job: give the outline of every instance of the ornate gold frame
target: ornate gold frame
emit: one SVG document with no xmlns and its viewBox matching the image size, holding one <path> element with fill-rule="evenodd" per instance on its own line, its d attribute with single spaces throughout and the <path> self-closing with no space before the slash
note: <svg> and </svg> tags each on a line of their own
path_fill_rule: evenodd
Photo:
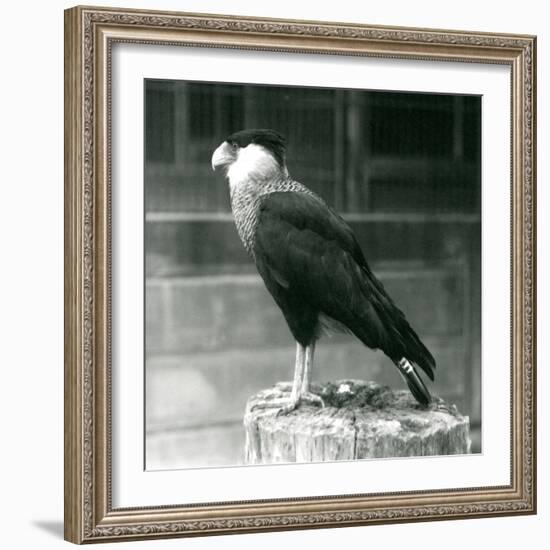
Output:
<svg viewBox="0 0 550 550">
<path fill-rule="evenodd" d="M 350 24 L 80 7 L 65 11 L 65 464 L 65 538 L 75 543 L 337 526 L 536 513 L 535 370 L 535 252 L 535 69 L 536 37 L 528 36 L 354 25 Z M 190 506 L 113 509 L 110 497 L 110 297 L 109 274 L 110 259 L 109 144 L 110 119 L 109 102 L 111 44 L 122 41 L 278 51 L 322 53 L 505 64 L 511 68 L 512 104 L 512 311 L 512 481 L 509 486 L 405 493 L 293 499 Z"/>
</svg>

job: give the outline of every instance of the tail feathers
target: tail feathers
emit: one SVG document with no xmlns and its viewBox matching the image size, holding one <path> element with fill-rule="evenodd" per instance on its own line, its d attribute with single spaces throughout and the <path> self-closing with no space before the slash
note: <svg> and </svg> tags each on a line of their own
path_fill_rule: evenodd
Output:
<svg viewBox="0 0 550 550">
<path fill-rule="evenodd" d="M 416 371 L 414 367 L 406 358 L 402 358 L 397 364 L 399 371 L 404 378 L 412 394 L 419 403 L 426 406 L 431 402 L 431 396 L 426 386 Z"/>
<path fill-rule="evenodd" d="M 434 371 L 436 367 L 435 361 L 433 357 L 429 351 L 420 340 L 417 335 L 413 332 L 415 342 L 414 351 L 414 355 L 409 357 L 412 361 L 420 367 L 428 376 L 433 382 L 434 379 Z"/>
</svg>

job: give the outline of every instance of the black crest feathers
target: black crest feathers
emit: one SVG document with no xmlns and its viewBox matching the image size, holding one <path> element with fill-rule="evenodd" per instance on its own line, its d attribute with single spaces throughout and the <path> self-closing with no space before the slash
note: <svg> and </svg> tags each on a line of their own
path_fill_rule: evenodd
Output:
<svg viewBox="0 0 550 550">
<path fill-rule="evenodd" d="M 286 144 L 286 140 L 281 134 L 274 130 L 270 129 L 253 129 L 249 130 L 244 130 L 234 133 L 227 137 L 226 141 L 231 144 L 235 144 L 242 148 L 246 147 L 251 143 L 261 145 L 271 152 L 281 167 L 284 166 L 285 160 Z"/>
</svg>

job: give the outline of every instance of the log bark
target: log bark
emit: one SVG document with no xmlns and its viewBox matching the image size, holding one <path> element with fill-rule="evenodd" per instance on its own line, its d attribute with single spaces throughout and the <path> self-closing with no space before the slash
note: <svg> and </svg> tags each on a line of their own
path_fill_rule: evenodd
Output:
<svg viewBox="0 0 550 550">
<path fill-rule="evenodd" d="M 248 399 L 244 420 L 246 434 L 245 463 L 250 464 L 268 464 L 290 462 L 310 462 L 392 457 L 402 457 L 465 454 L 470 453 L 469 418 L 460 414 L 454 405 L 448 404 L 436 396 L 428 407 L 418 404 L 408 390 L 394 390 L 376 383 L 354 380 L 343 380 L 338 382 L 312 386 L 313 391 L 323 398 L 325 407 L 302 404 L 294 411 L 286 415 L 279 415 L 277 409 L 261 407 L 272 399 L 288 396 L 292 384 L 280 381 L 274 388 L 264 390 Z"/>
</svg>

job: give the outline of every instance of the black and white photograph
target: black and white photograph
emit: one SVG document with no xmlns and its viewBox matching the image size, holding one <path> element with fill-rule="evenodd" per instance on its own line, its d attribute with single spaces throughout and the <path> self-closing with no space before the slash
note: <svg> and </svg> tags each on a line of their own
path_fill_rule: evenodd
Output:
<svg viewBox="0 0 550 550">
<path fill-rule="evenodd" d="M 142 7 L 69 7 L 64 18 L 64 166 L 64 337 L 63 402 L 64 470 L 64 539 L 73 543 L 122 542 L 231 535 L 237 546 L 254 533 L 258 547 L 270 532 L 297 542 L 298 530 L 351 531 L 368 526 L 370 545 L 413 544 L 437 539 L 448 548 L 492 541 L 498 521 L 502 540 L 520 546 L 537 513 L 537 421 L 537 237 L 537 29 L 518 16 L 501 29 L 488 8 L 481 19 L 464 9 L 436 21 L 429 11 L 403 4 L 415 18 L 402 20 L 393 9 L 372 5 L 359 20 L 330 4 L 285 13 L 281 5 L 254 4 L 248 14 L 232 5 L 222 10 Z M 41 146 L 26 133 L 27 162 L 17 162 L 19 179 L 40 156 Z M 354 546 L 358 541 L 336 535 L 321 544 Z M 50 292 L 37 276 L 35 261 L 27 286 Z M 22 410 L 21 385 L 7 384 L 8 393 L 18 396 L 15 412 Z M 30 201 L 5 201 L 9 210 L 20 212 Z M 33 348 L 29 315 L 25 315 L 26 348 Z M 25 253 L 36 258 L 39 230 Z M 448 520 L 471 520 L 455 533 Z M 6 267 L 24 275 L 8 253 Z M 28 456 L 40 456 L 44 447 L 39 440 Z M 46 433 L 34 427 L 29 442 Z M 22 96 L 37 86 L 18 89 Z M 518 521 L 523 529 L 505 528 Z"/>
<path fill-rule="evenodd" d="M 473 454 L 483 452 L 481 390 L 481 189 L 482 97 L 474 95 L 147 79 L 144 83 L 145 425 L 145 469 L 150 471 L 195 468 Z"/>
</svg>

